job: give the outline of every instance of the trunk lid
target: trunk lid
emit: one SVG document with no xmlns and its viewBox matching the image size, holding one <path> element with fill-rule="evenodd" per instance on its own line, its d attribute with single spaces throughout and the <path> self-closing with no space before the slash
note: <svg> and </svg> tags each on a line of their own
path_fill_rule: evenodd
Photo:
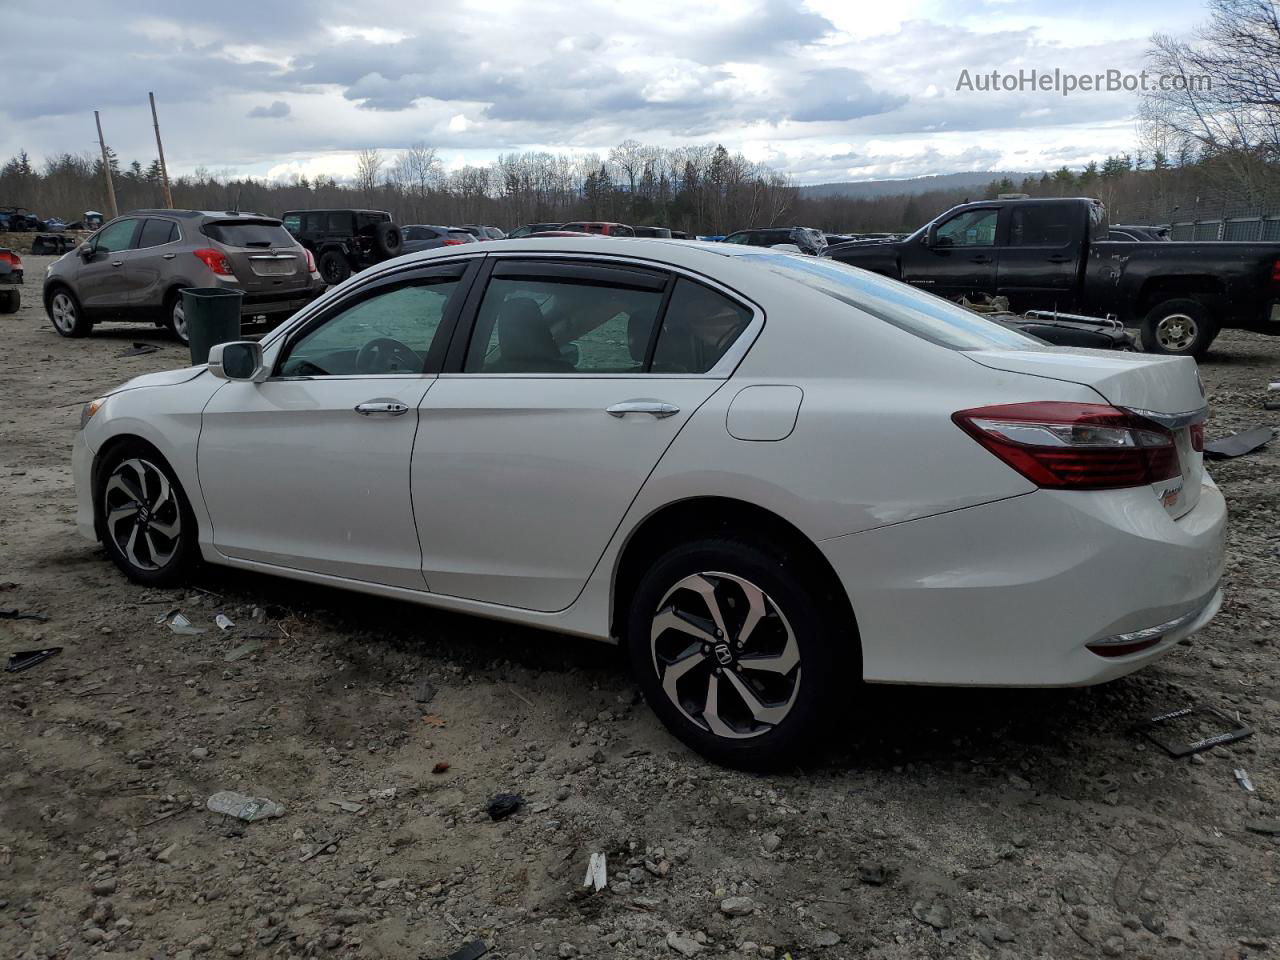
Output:
<svg viewBox="0 0 1280 960">
<path fill-rule="evenodd" d="M 269 219 L 255 220 L 243 218 L 237 220 L 217 221 L 205 224 L 204 232 L 229 259 L 237 279 L 246 292 L 257 294 L 278 292 L 287 295 L 307 287 L 310 282 L 305 253 L 279 221 Z"/>
<path fill-rule="evenodd" d="M 1070 348 L 1044 347 L 1031 350 L 1008 351 L 1000 350 L 965 351 L 965 357 L 991 369 L 1074 383 L 1089 387 L 1111 404 L 1139 414 L 1160 424 L 1173 433 L 1182 475 L 1151 486 L 1171 517 L 1177 518 L 1192 510 L 1198 501 L 1203 475 L 1203 454 L 1193 449 L 1191 433 L 1193 424 L 1203 424 L 1208 409 L 1194 358 Z"/>
</svg>

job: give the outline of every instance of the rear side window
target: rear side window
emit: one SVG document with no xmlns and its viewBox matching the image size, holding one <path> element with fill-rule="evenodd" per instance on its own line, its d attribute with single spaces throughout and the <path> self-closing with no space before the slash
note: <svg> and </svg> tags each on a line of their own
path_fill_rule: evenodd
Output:
<svg viewBox="0 0 1280 960">
<path fill-rule="evenodd" d="M 716 291 L 685 278 L 679 278 L 676 282 L 659 334 L 651 368 L 652 373 L 706 373 L 715 366 L 751 322 L 752 314 L 748 309 Z"/>
<path fill-rule="evenodd" d="M 284 227 L 278 223 L 264 222 L 236 222 L 232 223 L 209 223 L 204 225 L 203 230 L 204 234 L 214 241 L 230 246 L 267 248 L 275 246 L 293 246 L 293 239 Z"/>
<path fill-rule="evenodd" d="M 1063 247 L 1070 243 L 1073 222 L 1078 222 L 1079 211 L 1077 205 L 1057 204 L 1044 204 L 1025 206 L 1013 206 L 1011 212 L 1009 246 Z"/>
<path fill-rule="evenodd" d="M 323 228 L 328 232 L 339 233 L 346 233 L 352 231 L 352 217 L 351 213 L 334 212 L 327 214 L 327 218 Z"/>
<path fill-rule="evenodd" d="M 178 239 L 177 225 L 172 221 L 157 219 L 146 219 L 137 244 L 138 249 L 156 246 L 168 243 Z"/>
<path fill-rule="evenodd" d="M 605 283 L 532 276 L 528 278 L 498 276 L 490 280 L 479 311 L 464 370 L 475 373 L 642 373 L 652 331 L 663 297 L 662 289 L 639 289 Z"/>
<path fill-rule="evenodd" d="M 1089 205 L 1089 214 L 1090 236 L 1092 240 L 1106 240 L 1109 229 L 1109 220 L 1105 206 L 1096 202 Z"/>
<path fill-rule="evenodd" d="M 302 231 L 302 219 L 300 214 L 286 214 L 283 219 L 283 227 L 290 233 L 295 235 Z"/>
<path fill-rule="evenodd" d="M 935 344 L 957 350 L 1034 348 L 1043 344 L 939 297 L 915 289 L 905 284 L 826 259 L 789 257 L 770 255 L 746 255 L 762 266 L 873 316 L 882 321 Z"/>
<path fill-rule="evenodd" d="M 437 232 L 431 228 L 419 226 L 410 226 L 403 229 L 403 239 L 407 241 L 418 241 L 434 239 L 438 236 Z"/>
</svg>

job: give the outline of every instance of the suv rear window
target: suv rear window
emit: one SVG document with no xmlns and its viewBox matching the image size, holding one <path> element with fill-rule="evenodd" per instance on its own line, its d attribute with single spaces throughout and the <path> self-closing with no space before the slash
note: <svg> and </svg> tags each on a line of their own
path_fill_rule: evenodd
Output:
<svg viewBox="0 0 1280 960">
<path fill-rule="evenodd" d="M 962 307 L 904 284 L 832 260 L 759 254 L 747 254 L 742 259 L 757 262 L 763 267 L 865 312 L 889 324 L 930 342 L 955 350 L 1007 349 L 1032 348 L 1043 344 Z"/>
<path fill-rule="evenodd" d="M 238 222 L 210 223 L 204 225 L 202 232 L 211 239 L 229 246 L 242 247 L 254 247 L 293 246 L 294 242 L 292 237 L 280 223 L 267 221 L 259 222 L 236 221 Z"/>
</svg>

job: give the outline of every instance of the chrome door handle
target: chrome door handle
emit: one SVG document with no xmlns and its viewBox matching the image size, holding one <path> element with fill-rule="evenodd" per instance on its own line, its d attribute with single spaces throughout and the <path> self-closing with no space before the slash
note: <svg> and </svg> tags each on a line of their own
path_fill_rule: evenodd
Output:
<svg viewBox="0 0 1280 960">
<path fill-rule="evenodd" d="M 354 407 L 355 412 L 365 416 L 380 414 L 391 416 L 400 416 L 407 412 L 409 407 L 401 402 L 392 400 L 375 400 L 359 404 Z"/>
<path fill-rule="evenodd" d="M 177 254 L 171 253 L 167 253 L 162 255 L 162 258 L 168 260 L 173 260 Z"/>
<path fill-rule="evenodd" d="M 123 264 L 123 260 L 115 260 L 110 262 L 113 267 L 118 267 Z"/>
<path fill-rule="evenodd" d="M 647 413 L 658 419 L 670 417 L 680 412 L 678 406 L 663 401 L 636 399 L 617 403 L 607 407 L 605 412 L 616 418 L 621 418 L 628 414 L 635 413 Z"/>
</svg>

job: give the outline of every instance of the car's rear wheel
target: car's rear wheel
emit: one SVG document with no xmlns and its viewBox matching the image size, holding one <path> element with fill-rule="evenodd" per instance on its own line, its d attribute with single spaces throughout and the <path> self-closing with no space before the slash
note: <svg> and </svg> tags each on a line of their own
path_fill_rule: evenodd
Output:
<svg viewBox="0 0 1280 960">
<path fill-rule="evenodd" d="M 49 299 L 48 313 L 56 332 L 65 337 L 83 337 L 91 332 L 92 324 L 86 316 L 76 296 L 68 288 L 58 287 Z"/>
<path fill-rule="evenodd" d="M 1174 298 L 1155 304 L 1143 319 L 1141 326 L 1141 338 L 1145 352 L 1161 354 L 1201 357 L 1206 353 L 1220 329 L 1205 304 L 1191 298 Z"/>
<path fill-rule="evenodd" d="M 19 310 L 21 303 L 20 292 L 15 288 L 6 289 L 0 288 L 0 314 L 10 314 L 15 313 Z"/>
<path fill-rule="evenodd" d="M 625 639 L 632 668 L 651 707 L 674 735 L 707 758 L 732 766 L 767 769 L 794 763 L 820 742 L 823 720 L 838 683 L 858 685 L 859 676 L 838 677 L 841 645 L 856 643 L 852 628 L 841 636 L 817 577 L 806 575 L 806 566 L 781 550 L 738 539 L 716 538 L 674 548 L 651 565 L 639 583 L 629 609 Z"/>
<path fill-rule="evenodd" d="M 99 536 L 112 560 L 134 581 L 151 585 L 170 585 L 183 582 L 198 561 L 197 530 L 194 515 L 180 483 L 169 465 L 155 450 L 145 443 L 128 441 L 115 448 L 101 467 L 95 495 Z"/>
<path fill-rule="evenodd" d="M 345 256 L 338 251 L 330 250 L 322 254 L 318 262 L 318 270 L 325 283 L 331 286 L 338 284 L 346 280 L 351 274 L 350 266 Z"/>
<path fill-rule="evenodd" d="M 166 301 L 165 312 L 165 324 L 173 335 L 184 344 L 189 344 L 189 331 L 186 319 L 183 298 L 180 291 L 175 291 L 169 295 Z"/>
</svg>

